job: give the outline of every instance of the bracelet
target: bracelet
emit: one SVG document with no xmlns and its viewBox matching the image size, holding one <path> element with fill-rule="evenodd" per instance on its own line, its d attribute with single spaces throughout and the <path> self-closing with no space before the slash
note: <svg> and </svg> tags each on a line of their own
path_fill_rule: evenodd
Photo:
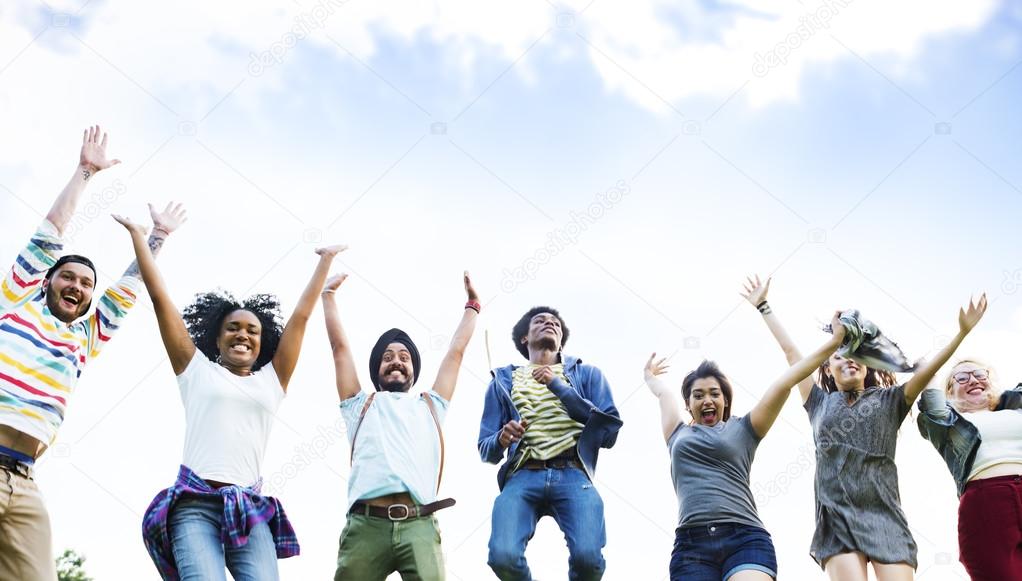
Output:
<svg viewBox="0 0 1022 581">
<path fill-rule="evenodd" d="M 171 231 L 164 229 L 166 228 L 158 227 L 154 227 L 152 233 L 154 236 L 156 232 L 161 232 L 165 235 L 163 236 L 165 237 L 169 236 L 170 232 Z"/>
<path fill-rule="evenodd" d="M 464 308 L 469 309 L 476 310 L 477 314 L 481 312 L 481 304 L 476 300 L 468 300 L 466 303 Z"/>
<path fill-rule="evenodd" d="M 336 293 L 336 289 L 327 289 L 329 290 L 325 290 L 321 291 L 321 295 L 334 294 Z"/>
<path fill-rule="evenodd" d="M 764 315 L 767 315 L 772 313 L 771 307 L 769 305 L 766 300 L 765 300 L 760 303 L 756 307 L 759 312 Z"/>
</svg>

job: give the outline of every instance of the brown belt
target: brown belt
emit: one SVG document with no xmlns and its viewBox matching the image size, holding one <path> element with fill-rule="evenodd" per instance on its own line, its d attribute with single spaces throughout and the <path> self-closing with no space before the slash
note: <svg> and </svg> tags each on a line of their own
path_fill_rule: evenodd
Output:
<svg viewBox="0 0 1022 581">
<path fill-rule="evenodd" d="M 423 505 L 392 504 L 387 506 L 377 506 L 364 503 L 360 501 L 353 504 L 348 514 L 361 514 L 367 516 L 386 519 L 393 521 L 400 521 L 428 516 L 436 511 L 453 506 L 456 502 L 452 497 Z"/>
<path fill-rule="evenodd" d="M 553 469 L 578 468 L 583 469 L 581 462 L 576 457 L 557 457 L 546 460 L 531 459 L 524 462 L 518 469 L 534 470 Z"/>
</svg>

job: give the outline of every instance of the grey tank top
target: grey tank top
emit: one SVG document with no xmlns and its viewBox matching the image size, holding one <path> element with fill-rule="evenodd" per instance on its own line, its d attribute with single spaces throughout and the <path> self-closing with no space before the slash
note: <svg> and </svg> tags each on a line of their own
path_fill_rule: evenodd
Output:
<svg viewBox="0 0 1022 581">
<path fill-rule="evenodd" d="M 721 523 L 742 524 L 762 528 L 750 486 L 750 470 L 759 441 L 747 416 L 733 417 L 712 427 L 680 424 L 667 442 L 671 457 L 672 477 L 678 501 L 678 528 Z"/>
</svg>

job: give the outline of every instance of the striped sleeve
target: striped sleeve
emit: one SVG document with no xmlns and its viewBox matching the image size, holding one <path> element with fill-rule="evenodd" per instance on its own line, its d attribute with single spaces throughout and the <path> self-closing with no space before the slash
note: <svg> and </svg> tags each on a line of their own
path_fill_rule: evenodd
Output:
<svg viewBox="0 0 1022 581">
<path fill-rule="evenodd" d="M 0 285 L 0 309 L 13 309 L 27 302 L 41 286 L 47 271 L 64 254 L 64 242 L 56 228 L 50 221 L 44 219 L 26 246 L 19 254 Z"/>
<path fill-rule="evenodd" d="M 136 302 L 139 283 L 139 279 L 133 276 L 123 276 L 117 283 L 107 289 L 98 302 L 95 311 L 87 321 L 88 329 L 88 346 L 87 355 L 89 359 L 96 357 L 102 348 L 119 328 L 124 318 Z"/>
</svg>

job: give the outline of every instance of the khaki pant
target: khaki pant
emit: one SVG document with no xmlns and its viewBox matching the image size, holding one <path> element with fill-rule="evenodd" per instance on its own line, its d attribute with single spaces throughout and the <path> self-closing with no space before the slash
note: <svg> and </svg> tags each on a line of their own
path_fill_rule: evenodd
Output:
<svg viewBox="0 0 1022 581">
<path fill-rule="evenodd" d="M 346 526 L 341 534 L 335 581 L 383 581 L 393 572 L 400 573 L 402 581 L 445 581 L 445 574 L 440 535 L 436 519 L 433 515 L 395 522 L 385 519 L 356 514 L 349 514 Z"/>
<path fill-rule="evenodd" d="M 0 466 L 0 579 L 26 581 L 56 581 L 57 577 L 52 548 L 50 521 L 40 492 L 31 476 L 31 470 L 17 471 Z"/>
</svg>

